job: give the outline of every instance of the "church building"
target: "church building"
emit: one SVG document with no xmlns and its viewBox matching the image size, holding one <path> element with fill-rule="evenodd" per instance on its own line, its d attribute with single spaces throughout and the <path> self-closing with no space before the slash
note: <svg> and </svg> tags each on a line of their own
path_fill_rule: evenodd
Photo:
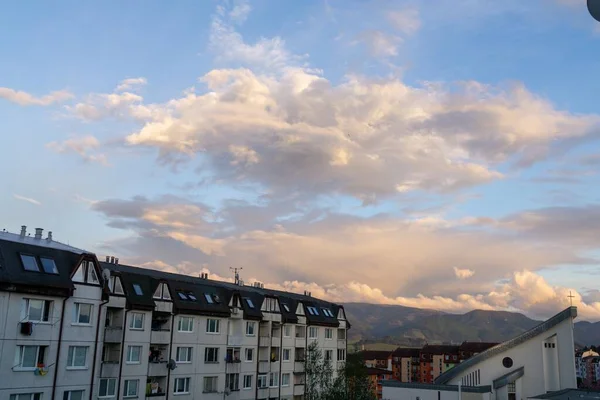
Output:
<svg viewBox="0 0 600 400">
<path fill-rule="evenodd" d="M 464 361 L 440 375 L 432 384 L 424 384 L 389 381 L 383 382 L 382 399 L 394 400 L 529 400 L 553 392 L 577 388 L 574 352 L 573 321 L 577 314 L 577 307 L 569 307 L 536 327 L 510 340 L 490 348 Z"/>
</svg>

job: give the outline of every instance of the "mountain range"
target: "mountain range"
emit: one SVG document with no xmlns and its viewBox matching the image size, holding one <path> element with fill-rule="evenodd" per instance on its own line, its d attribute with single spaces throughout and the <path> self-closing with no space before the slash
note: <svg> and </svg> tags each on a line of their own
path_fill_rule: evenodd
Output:
<svg viewBox="0 0 600 400">
<path fill-rule="evenodd" d="M 463 341 L 501 342 L 512 338 L 532 328 L 541 322 L 519 313 L 499 311 L 476 310 L 462 314 L 451 314 L 433 310 L 391 305 L 386 305 L 362 303 L 345 303 L 344 308 L 352 326 L 349 332 L 349 340 L 361 343 L 387 343 L 396 345 L 419 346 L 424 344 L 459 343 Z M 580 347 L 600 344 L 600 322 L 593 323 L 585 321 L 577 321 L 574 327 L 575 344 Z"/>
</svg>

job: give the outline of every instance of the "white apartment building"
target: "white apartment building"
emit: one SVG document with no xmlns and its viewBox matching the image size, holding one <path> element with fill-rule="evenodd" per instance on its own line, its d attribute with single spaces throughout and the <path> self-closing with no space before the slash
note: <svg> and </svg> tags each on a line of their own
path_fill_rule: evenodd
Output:
<svg viewBox="0 0 600 400">
<path fill-rule="evenodd" d="M 153 397 L 183 400 L 210 399 L 303 399 L 305 378 L 303 368 L 307 345 L 316 340 L 325 357 L 337 367 L 345 361 L 347 322 L 343 307 L 311 297 L 308 292 L 303 295 L 271 290 L 259 284 L 250 286 L 210 280 L 207 275 L 192 277 L 121 265 L 114 258 L 100 263 L 94 254 L 54 241 L 50 232 L 45 239 L 39 229 L 33 238 L 27 234 L 24 226 L 21 235 L 0 231 L 0 400 L 144 399 Z"/>
</svg>

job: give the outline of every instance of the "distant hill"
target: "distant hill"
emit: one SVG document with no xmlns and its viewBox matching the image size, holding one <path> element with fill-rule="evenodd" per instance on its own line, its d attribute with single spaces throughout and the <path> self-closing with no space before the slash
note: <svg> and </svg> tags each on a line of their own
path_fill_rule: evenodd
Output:
<svg viewBox="0 0 600 400">
<path fill-rule="evenodd" d="M 423 309 L 399 306 L 370 304 L 364 303 L 348 303 L 344 305 L 347 315 L 353 327 L 349 332 L 349 339 L 354 341 L 390 343 L 401 345 L 419 346 L 425 343 L 459 343 L 463 341 L 501 342 L 514 337 L 541 323 L 522 314 L 509 312 L 476 310 L 463 314 L 450 314 L 428 309 Z M 585 321 L 575 322 L 575 342 L 581 345 L 600 345 L 600 322 L 592 323 Z"/>
</svg>

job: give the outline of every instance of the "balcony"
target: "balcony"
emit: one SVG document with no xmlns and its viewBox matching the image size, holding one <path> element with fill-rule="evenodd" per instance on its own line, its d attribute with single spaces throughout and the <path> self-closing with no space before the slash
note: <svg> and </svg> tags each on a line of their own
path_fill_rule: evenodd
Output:
<svg viewBox="0 0 600 400">
<path fill-rule="evenodd" d="M 151 377 L 147 379 L 145 391 L 147 397 L 166 397 L 165 387 L 166 388 L 167 381 L 166 377 Z"/>
<path fill-rule="evenodd" d="M 110 326 L 105 328 L 104 337 L 104 342 L 109 343 L 121 343 L 123 338 L 123 331 L 122 327 L 116 327 Z"/>
<path fill-rule="evenodd" d="M 234 348 L 228 348 L 226 352 L 226 356 L 225 359 L 226 363 L 231 364 L 241 363 L 240 354 L 240 348 L 236 347 Z"/>
<path fill-rule="evenodd" d="M 344 339 L 338 339 L 337 343 L 337 347 L 340 348 L 345 349 L 346 347 L 346 340 Z"/>
<path fill-rule="evenodd" d="M 267 361 L 262 360 L 264 361 L 259 361 L 258 372 L 261 373 L 268 373 L 270 370 L 270 363 L 271 362 Z"/>
<path fill-rule="evenodd" d="M 168 372 L 167 366 L 167 362 L 165 361 L 161 361 L 163 362 L 150 362 L 148 365 L 148 376 L 153 377 L 157 377 L 166 376 Z"/>
<path fill-rule="evenodd" d="M 280 347 L 281 345 L 281 340 L 279 336 L 275 337 L 275 336 L 271 338 L 271 346 L 274 347 Z"/>
<path fill-rule="evenodd" d="M 295 342 L 295 347 L 299 347 L 303 348 L 306 347 L 306 338 L 304 337 L 296 337 Z"/>
<path fill-rule="evenodd" d="M 271 338 L 267 336 L 260 336 L 259 339 L 259 346 L 262 347 L 270 347 L 271 342 Z"/>
<path fill-rule="evenodd" d="M 304 383 L 294 384 L 294 392 L 293 390 L 294 396 L 299 396 L 304 394 L 305 388 Z"/>
<path fill-rule="evenodd" d="M 151 334 L 150 343 L 153 344 L 169 344 L 170 342 L 170 338 L 171 334 L 170 330 L 166 329 L 154 329 L 153 327 Z"/>
<path fill-rule="evenodd" d="M 296 361 L 294 364 L 294 372 L 304 372 L 304 362 L 302 361 Z"/>
<path fill-rule="evenodd" d="M 269 388 L 259 388 L 257 391 L 257 399 L 268 399 L 269 397 Z"/>
<path fill-rule="evenodd" d="M 115 362 L 111 361 L 102 361 L 100 375 L 101 378 L 114 378 L 118 377 L 119 373 L 120 366 L 118 361 Z"/>
<path fill-rule="evenodd" d="M 236 336 L 228 336 L 228 341 L 227 345 L 230 346 L 234 346 L 239 347 L 242 345 L 243 341 L 243 338 L 244 337 L 235 335 Z"/>
</svg>

